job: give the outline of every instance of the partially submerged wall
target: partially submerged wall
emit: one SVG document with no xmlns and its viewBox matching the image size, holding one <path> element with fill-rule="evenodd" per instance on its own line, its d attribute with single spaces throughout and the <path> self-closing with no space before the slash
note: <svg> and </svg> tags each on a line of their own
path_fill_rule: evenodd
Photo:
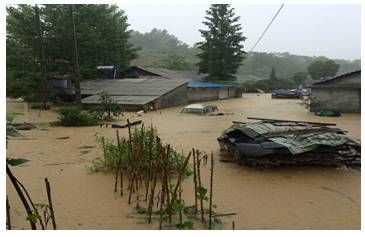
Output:
<svg viewBox="0 0 365 237">
<path fill-rule="evenodd" d="M 214 87 L 189 87 L 188 90 L 188 99 L 189 103 L 195 102 L 212 101 L 221 99 L 232 98 L 237 98 L 242 96 L 242 92 L 240 88 Z"/>
<path fill-rule="evenodd" d="M 310 111 L 315 112 L 322 110 L 335 110 L 341 112 L 361 112 L 361 90 L 353 88 L 312 88 L 311 100 Z"/>
</svg>

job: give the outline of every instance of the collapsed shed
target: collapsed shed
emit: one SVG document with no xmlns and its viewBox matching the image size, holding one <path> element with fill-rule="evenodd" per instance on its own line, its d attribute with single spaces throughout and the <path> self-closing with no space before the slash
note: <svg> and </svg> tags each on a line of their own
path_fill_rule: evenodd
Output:
<svg viewBox="0 0 365 237">
<path fill-rule="evenodd" d="M 345 136 L 344 131 L 321 124 L 302 122 L 264 119 L 262 122 L 248 123 L 236 123 L 222 133 L 218 140 L 221 149 L 227 157 L 244 164 L 256 166 L 262 166 L 267 167 L 283 165 L 312 165 L 357 167 L 361 165 L 361 148 L 359 144 Z"/>
</svg>

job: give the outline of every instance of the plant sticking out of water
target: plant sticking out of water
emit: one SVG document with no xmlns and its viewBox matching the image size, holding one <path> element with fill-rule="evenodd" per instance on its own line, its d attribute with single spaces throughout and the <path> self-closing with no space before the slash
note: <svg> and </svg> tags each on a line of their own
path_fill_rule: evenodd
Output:
<svg viewBox="0 0 365 237">
<path fill-rule="evenodd" d="M 151 126 L 147 127 L 142 124 L 141 126 L 132 128 L 128 125 L 128 139 L 120 138 L 118 130 L 116 132 L 116 142 L 102 137 L 97 138 L 103 152 L 103 157 L 94 161 L 91 170 L 98 171 L 109 171 L 115 173 L 114 188 L 115 194 L 118 190 L 118 180 L 120 183 L 120 194 L 123 195 L 123 189 L 126 189 L 128 204 L 135 203 L 135 208 L 136 212 L 139 216 L 139 223 L 152 223 L 156 220 L 160 229 L 164 228 L 183 229 L 193 229 L 196 222 L 200 219 L 203 227 L 208 224 L 210 229 L 214 228 L 214 223 L 221 223 L 219 218 L 212 218 L 212 207 L 216 206 L 212 204 L 213 168 L 213 162 L 211 168 L 210 193 L 209 197 L 207 196 L 208 190 L 202 185 L 201 171 L 202 165 L 206 166 L 208 157 L 204 152 L 194 149 L 186 156 L 178 152 L 169 144 L 163 144 L 155 128 Z M 195 205 L 189 207 L 185 204 L 182 185 L 185 179 L 194 174 L 194 180 Z M 193 158 L 194 168 L 192 171 L 188 165 L 191 157 Z M 204 202 L 210 200 L 209 204 L 209 208 L 204 209 Z M 204 217 L 205 213 L 209 215 L 209 224 Z M 123 183 L 124 177 L 127 182 Z M 196 218 L 199 213 L 200 218 Z M 213 155 L 210 160 L 213 161 Z"/>
</svg>

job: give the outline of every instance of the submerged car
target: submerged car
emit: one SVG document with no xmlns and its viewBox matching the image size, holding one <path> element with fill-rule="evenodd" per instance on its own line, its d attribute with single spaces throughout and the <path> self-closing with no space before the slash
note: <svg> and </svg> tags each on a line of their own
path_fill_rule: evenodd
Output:
<svg viewBox="0 0 365 237">
<path fill-rule="evenodd" d="M 186 106 L 182 109 L 181 113 L 192 114 L 204 115 L 208 115 L 218 113 L 219 110 L 217 106 L 213 104 L 192 104 L 187 106 Z"/>
</svg>

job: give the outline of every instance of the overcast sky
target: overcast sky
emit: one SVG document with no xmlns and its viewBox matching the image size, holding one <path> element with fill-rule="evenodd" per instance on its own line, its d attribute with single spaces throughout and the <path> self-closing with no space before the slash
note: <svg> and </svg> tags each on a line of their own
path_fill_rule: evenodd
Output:
<svg viewBox="0 0 365 237">
<path fill-rule="evenodd" d="M 292 54 L 315 56 L 324 56 L 335 59 L 359 59 L 361 56 L 361 10 L 360 5 L 348 5 L 344 4 L 320 5 L 286 4 L 283 8 L 254 51 L 267 52 L 288 52 Z M 125 11 L 129 20 L 130 28 L 144 33 L 149 31 L 153 28 L 165 29 L 182 41 L 192 45 L 202 39 L 198 30 L 204 28 L 202 22 L 209 5 L 146 5 L 141 4 L 137 5 L 126 4 L 118 6 Z M 251 4 L 247 5 L 242 4 L 240 5 L 232 5 L 235 9 L 236 15 L 241 16 L 240 22 L 243 28 L 243 34 L 248 38 L 244 43 L 244 50 L 249 51 L 280 7 L 280 5 L 255 5 Z"/>
</svg>

